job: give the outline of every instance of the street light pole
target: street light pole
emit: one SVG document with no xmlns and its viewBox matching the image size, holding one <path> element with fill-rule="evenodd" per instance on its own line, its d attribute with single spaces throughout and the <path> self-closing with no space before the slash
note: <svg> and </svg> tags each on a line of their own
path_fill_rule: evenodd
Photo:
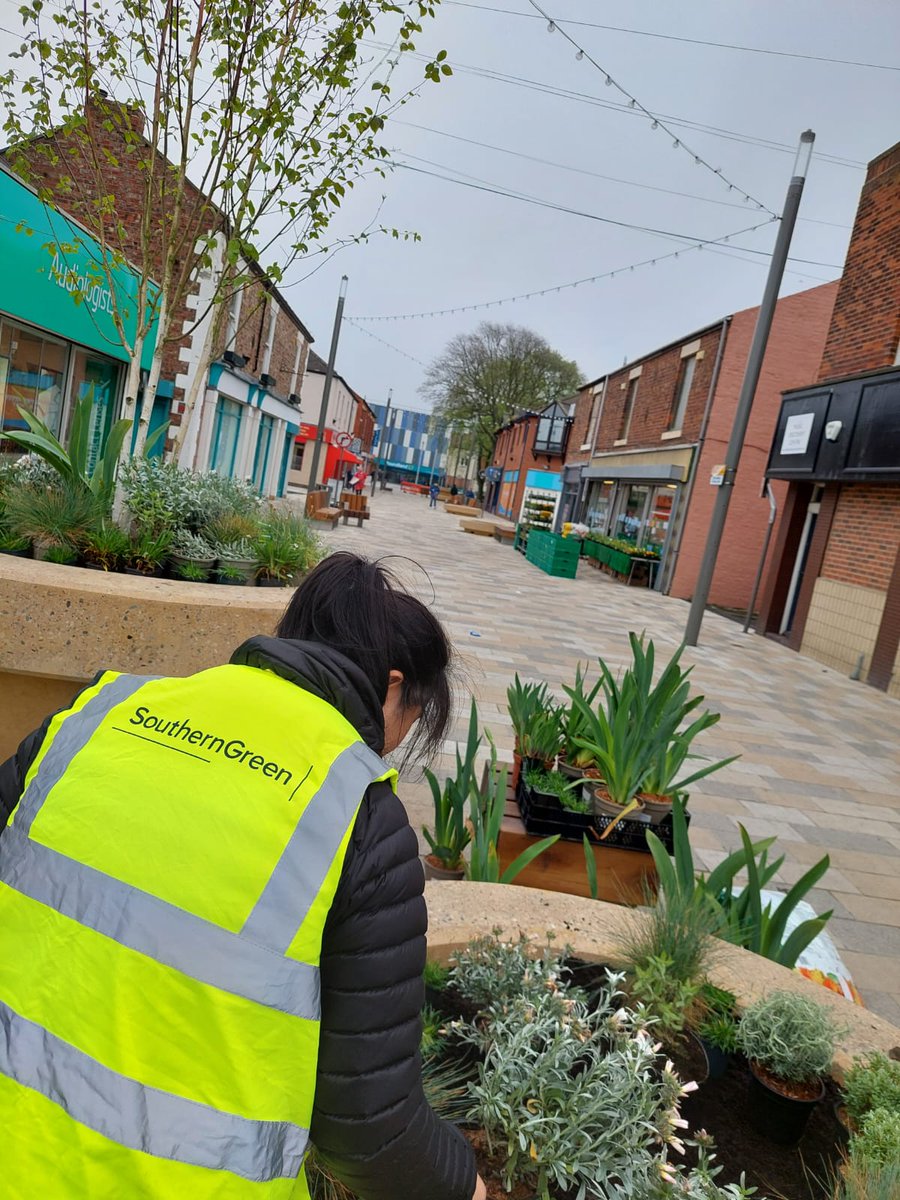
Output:
<svg viewBox="0 0 900 1200">
<path fill-rule="evenodd" d="M 324 439 L 326 421 L 338 344 L 348 283 L 348 277 L 344 275 L 341 280 L 331 343 L 324 384 L 315 444 L 307 489 L 314 491 L 317 487 L 317 475 L 321 449 Z"/>
<path fill-rule="evenodd" d="M 717 495 L 708 533 L 706 545 L 691 603 L 685 634 L 685 644 L 696 646 L 709 594 L 736 474 L 764 357 L 815 138 L 813 130 L 806 130 L 801 136 L 793 173 L 787 192 L 783 212 L 749 353 L 730 438 L 725 457 L 725 473 Z"/>
<path fill-rule="evenodd" d="M 385 487 L 386 459 L 386 453 L 388 422 L 391 407 L 392 395 L 392 389 L 389 389 L 387 401 L 384 412 L 384 416 L 380 438 L 381 460 L 381 476 L 380 487 L 382 491 Z"/>
</svg>

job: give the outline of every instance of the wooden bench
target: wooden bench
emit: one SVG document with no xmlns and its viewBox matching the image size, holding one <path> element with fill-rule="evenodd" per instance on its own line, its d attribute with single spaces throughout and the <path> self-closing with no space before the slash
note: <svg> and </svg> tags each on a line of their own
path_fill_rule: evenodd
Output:
<svg viewBox="0 0 900 1200">
<path fill-rule="evenodd" d="M 514 527 L 498 526 L 494 525 L 493 536 L 498 543 L 503 544 L 513 545 L 515 541 L 516 532 Z"/>
<path fill-rule="evenodd" d="M 473 518 L 481 517 L 482 510 L 471 504 L 448 502 L 445 505 L 445 510 L 448 514 Z"/>
<path fill-rule="evenodd" d="M 356 519 L 358 528 L 362 528 L 362 521 L 370 519 L 371 514 L 367 506 L 367 499 L 364 495 L 350 492 L 344 492 L 341 497 L 343 524 L 347 525 L 350 519 Z"/>
<path fill-rule="evenodd" d="M 306 501 L 305 514 L 307 518 L 313 520 L 330 522 L 332 529 L 336 528 L 342 514 L 342 509 L 328 506 L 328 493 L 323 490 L 308 493 Z"/>
</svg>

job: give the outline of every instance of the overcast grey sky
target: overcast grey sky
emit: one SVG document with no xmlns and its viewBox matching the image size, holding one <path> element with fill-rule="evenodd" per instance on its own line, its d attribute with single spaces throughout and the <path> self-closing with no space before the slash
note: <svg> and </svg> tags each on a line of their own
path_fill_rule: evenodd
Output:
<svg viewBox="0 0 900 1200">
<path fill-rule="evenodd" d="M 651 112 L 728 131 L 727 137 L 678 125 L 676 135 L 737 186 L 780 213 L 794 153 L 747 143 L 746 138 L 795 147 L 801 130 L 812 127 L 818 139 L 791 254 L 816 264 L 791 263 L 782 291 L 795 292 L 840 275 L 866 163 L 900 138 L 900 71 L 758 54 L 566 23 L 566 19 L 771 50 L 900 67 L 900 6 L 893 0 L 731 0 L 633 0 L 628 6 L 606 0 L 538 0 L 581 46 Z M 604 218 L 702 238 L 718 238 L 768 218 L 650 125 L 594 66 L 542 20 L 487 9 L 534 13 L 528 0 L 445 1 L 419 41 L 420 50 L 447 49 L 456 74 L 406 107 L 388 139 L 398 161 L 435 174 L 485 183 Z M 364 226 L 384 193 L 383 222 L 422 234 L 418 245 L 381 238 L 343 252 L 310 279 L 286 290 L 326 357 L 340 274 L 350 275 L 346 313 L 351 317 L 416 313 L 500 299 L 624 267 L 679 248 L 671 239 L 521 202 L 399 168 L 386 179 L 362 186 L 337 222 L 343 232 Z M 375 340 L 375 336 L 425 364 L 453 337 L 486 319 L 524 324 L 536 330 L 591 378 L 723 315 L 759 303 L 765 278 L 766 256 L 704 249 L 601 281 L 518 303 L 425 319 L 344 324 L 339 369 L 368 399 L 382 403 L 390 386 L 400 406 L 427 407 L 418 394 L 423 367 Z M 734 244 L 768 252 L 774 241 L 775 225 L 736 238 Z M 488 77 L 481 70 L 591 97 L 602 105 Z"/>
<path fill-rule="evenodd" d="M 426 84 L 386 133 L 398 167 L 384 180 L 373 178 L 355 189 L 335 222 L 334 234 L 352 234 L 368 225 L 384 197 L 380 221 L 422 235 L 419 244 L 380 237 L 343 251 L 302 283 L 303 263 L 289 268 L 284 291 L 315 336 L 318 354 L 326 358 L 340 275 L 351 277 L 338 363 L 342 375 L 372 402 L 383 402 L 390 387 L 399 406 L 427 408 L 419 393 L 424 367 L 456 335 L 486 319 L 529 325 L 592 378 L 722 316 L 759 303 L 776 226 L 772 223 L 717 247 L 690 249 L 691 239 L 716 239 L 768 220 L 770 214 L 741 199 L 742 191 L 780 213 L 799 133 L 811 126 L 818 140 L 791 255 L 783 291 L 795 292 L 839 276 L 867 162 L 900 139 L 900 2 L 893 0 L 667 0 L 537 0 L 560 25 L 552 34 L 527 0 L 444 0 L 418 40 L 419 52 L 447 50 L 456 74 L 440 85 Z M 364 317 L 420 313 L 485 303 L 620 270 L 625 273 L 516 303 L 422 319 L 352 322 Z M 394 81 L 395 94 L 421 77 L 422 61 L 410 58 Z M 17 0 L 0 0 L 0 25 L 18 29 Z M 606 72 L 659 121 L 659 128 L 604 77 Z M 695 39 L 780 52 L 776 55 L 695 43 Z M 493 193 L 490 188 L 527 194 L 548 207 Z M 678 251 L 655 266 L 629 266 Z M 562 29 L 585 49 L 580 61 Z M 0 52 L 17 41 L 0 30 Z M 817 59 L 856 60 L 880 68 Z"/>
</svg>

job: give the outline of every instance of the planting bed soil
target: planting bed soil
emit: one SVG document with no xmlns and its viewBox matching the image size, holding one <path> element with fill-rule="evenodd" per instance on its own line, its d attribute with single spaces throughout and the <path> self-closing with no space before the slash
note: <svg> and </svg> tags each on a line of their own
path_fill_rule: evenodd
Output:
<svg viewBox="0 0 900 1200">
<path fill-rule="evenodd" d="M 699 1089 L 682 1101 L 682 1115 L 690 1124 L 691 1132 L 704 1128 L 714 1139 L 718 1164 L 723 1167 L 718 1182 L 737 1182 L 743 1170 L 748 1184 L 757 1187 L 759 1196 L 775 1200 L 831 1200 L 833 1193 L 830 1181 L 837 1167 L 847 1136 L 835 1113 L 835 1103 L 840 1093 L 831 1081 L 827 1081 L 825 1098 L 814 1110 L 799 1145 L 795 1147 L 777 1146 L 753 1130 L 748 1117 L 751 1081 L 744 1059 L 733 1058 L 722 1079 L 701 1082 Z M 688 1148 L 687 1161 L 692 1162 Z M 675 1054 L 676 1065 L 681 1066 Z"/>
<path fill-rule="evenodd" d="M 773 1144 L 753 1129 L 748 1116 L 752 1099 L 750 1071 L 743 1057 L 733 1056 L 722 1079 L 707 1079 L 707 1062 L 698 1041 L 688 1037 L 673 1048 L 664 1047 L 660 1057 L 660 1067 L 668 1056 L 685 1082 L 696 1081 L 700 1087 L 682 1101 L 681 1112 L 690 1125 L 689 1137 L 701 1130 L 709 1132 L 715 1143 L 716 1164 L 722 1167 L 717 1183 L 739 1182 L 743 1171 L 747 1185 L 756 1187 L 761 1200 L 832 1200 L 832 1181 L 847 1141 L 847 1133 L 834 1111 L 841 1093 L 834 1083 L 827 1080 L 824 1100 L 815 1107 L 799 1146 L 785 1147 Z M 486 1183 L 488 1200 L 534 1200 L 533 1186 L 520 1185 L 507 1194 L 502 1181 L 502 1154 L 490 1157 L 482 1129 L 463 1129 L 477 1156 L 479 1170 Z M 606 966 L 570 960 L 571 982 L 591 992 L 605 981 Z M 439 993 L 431 992 L 429 999 L 447 1018 L 472 1018 L 473 1010 L 451 988 Z M 697 1158 L 689 1146 L 683 1161 L 693 1166 Z M 564 1193 L 554 1193 L 558 1200 L 566 1200 Z"/>
</svg>

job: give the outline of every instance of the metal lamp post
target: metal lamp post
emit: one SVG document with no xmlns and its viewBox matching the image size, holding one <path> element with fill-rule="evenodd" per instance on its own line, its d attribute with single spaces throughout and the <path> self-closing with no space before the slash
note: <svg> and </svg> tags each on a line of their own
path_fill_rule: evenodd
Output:
<svg viewBox="0 0 900 1200">
<path fill-rule="evenodd" d="M 709 594 L 739 461 L 757 387 L 795 224 L 815 139 L 814 131 L 806 130 L 801 136 L 793 173 L 789 186 L 750 349 L 726 455 L 724 469 L 708 531 L 707 541 L 692 600 L 685 633 L 686 645 L 696 646 Z"/>
<path fill-rule="evenodd" d="M 348 277 L 344 275 L 341 280 L 329 355 L 324 383 L 316 437 L 307 490 L 316 490 L 319 461 L 324 438 L 326 421 L 339 338 L 348 283 Z"/>
</svg>

